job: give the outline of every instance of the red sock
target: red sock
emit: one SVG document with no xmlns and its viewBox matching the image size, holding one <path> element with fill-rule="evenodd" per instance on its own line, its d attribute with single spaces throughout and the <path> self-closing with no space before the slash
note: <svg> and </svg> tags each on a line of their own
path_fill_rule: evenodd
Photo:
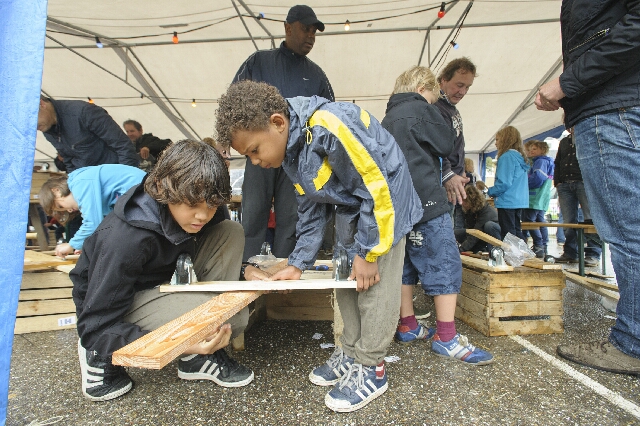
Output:
<svg viewBox="0 0 640 426">
<path fill-rule="evenodd" d="M 449 341 L 455 337 L 456 333 L 455 321 L 447 322 L 443 322 L 436 320 L 437 333 L 441 341 L 445 342 Z"/>
<path fill-rule="evenodd" d="M 415 330 L 418 326 L 417 319 L 416 321 L 415 315 L 411 315 L 411 316 L 401 318 L 400 321 L 400 325 L 409 327 L 410 330 Z"/>
</svg>

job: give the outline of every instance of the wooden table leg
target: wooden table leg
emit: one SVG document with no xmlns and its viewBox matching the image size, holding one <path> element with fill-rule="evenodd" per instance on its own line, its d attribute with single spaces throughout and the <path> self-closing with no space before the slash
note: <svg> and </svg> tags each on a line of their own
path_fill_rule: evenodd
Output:
<svg viewBox="0 0 640 426">
<path fill-rule="evenodd" d="M 579 271 L 579 275 L 584 277 L 585 276 L 584 247 L 585 241 L 583 229 L 577 228 L 578 250 Z"/>
<path fill-rule="evenodd" d="M 41 251 L 45 251 L 49 249 L 48 245 L 45 232 L 46 232 L 41 221 L 39 214 L 37 210 L 37 205 L 30 203 L 29 206 L 29 216 L 32 225 L 35 229 L 37 233 L 37 240 Z"/>
</svg>

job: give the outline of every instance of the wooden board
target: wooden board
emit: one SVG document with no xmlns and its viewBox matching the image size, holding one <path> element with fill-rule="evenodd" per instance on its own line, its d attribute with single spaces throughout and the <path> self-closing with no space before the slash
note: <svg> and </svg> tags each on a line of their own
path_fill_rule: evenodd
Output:
<svg viewBox="0 0 640 426">
<path fill-rule="evenodd" d="M 489 303 L 489 315 L 491 318 L 510 317 L 543 316 L 549 315 L 556 316 L 561 316 L 563 312 L 562 301 L 524 301 L 496 303 Z"/>
<path fill-rule="evenodd" d="M 614 279 L 617 278 L 613 275 L 607 275 L 596 272 L 590 271 L 586 271 L 584 272 L 585 276 L 588 276 L 601 279 Z M 565 271 L 570 273 L 579 274 L 579 270 L 577 269 L 566 269 Z"/>
<path fill-rule="evenodd" d="M 471 235 L 494 246 L 498 247 L 502 247 L 502 241 L 491 236 L 479 230 L 475 229 L 466 229 L 466 233 Z"/>
<path fill-rule="evenodd" d="M 217 281 L 201 282 L 189 285 L 160 285 L 160 293 L 177 292 L 216 292 L 239 291 L 260 291 L 289 290 L 306 289 L 310 290 L 340 288 L 356 288 L 356 281 L 337 281 L 329 279 L 314 279 L 310 280 L 293 280 L 271 281 Z"/>
<path fill-rule="evenodd" d="M 77 261 L 71 259 L 65 260 L 52 256 L 30 250 L 25 252 L 24 259 L 24 266 L 23 270 L 27 271 L 45 269 L 62 265 L 71 264 L 75 263 Z"/>
<path fill-rule="evenodd" d="M 55 271 L 47 272 L 42 273 L 36 272 L 25 272 L 22 277 L 21 290 L 54 288 L 60 288 L 73 287 L 73 284 L 69 278 L 68 274 L 66 273 Z"/>
<path fill-rule="evenodd" d="M 521 230 L 529 230 L 538 229 L 541 227 L 564 228 L 583 229 L 584 233 L 597 233 L 596 229 L 594 225 L 586 224 L 564 223 L 530 222 L 521 222 Z"/>
<path fill-rule="evenodd" d="M 209 301 L 160 327 L 113 353 L 112 362 L 117 365 L 153 369 L 160 369 L 179 356 L 188 348 L 204 339 L 226 321 L 262 294 L 262 291 L 248 291 L 244 292 L 227 292 L 214 297 Z M 177 287 L 190 287 L 188 286 L 173 286 Z"/>
<path fill-rule="evenodd" d="M 534 300 L 547 301 L 562 301 L 562 296 L 563 286 L 551 287 L 521 287 L 499 288 L 493 288 L 490 293 L 467 282 L 463 281 L 460 293 L 473 300 L 479 303 L 486 305 L 490 303 L 513 302 Z"/>
<path fill-rule="evenodd" d="M 51 289 L 22 290 L 21 290 L 19 294 L 19 301 L 28 300 L 42 300 L 61 299 L 68 298 L 72 297 L 72 288 L 55 288 Z"/>
<path fill-rule="evenodd" d="M 550 319 L 525 320 L 501 321 L 497 318 L 489 318 L 489 336 L 521 335 L 540 334 L 546 334 L 563 333 L 564 330 L 562 316 L 551 316 Z"/>
<path fill-rule="evenodd" d="M 587 289 L 595 293 L 609 298 L 613 300 L 618 301 L 620 297 L 616 286 L 616 290 L 609 289 L 603 286 L 605 285 L 613 286 L 608 283 L 600 282 L 597 280 L 579 276 L 580 275 L 565 272 L 566 278 L 570 281 Z"/>
<path fill-rule="evenodd" d="M 275 293 L 265 295 L 266 301 L 267 319 L 286 320 L 327 320 L 332 321 L 334 318 L 334 313 L 331 301 L 333 289 L 323 289 L 321 290 L 295 290 L 291 293 L 285 294 Z"/>
<path fill-rule="evenodd" d="M 64 313 L 68 315 L 71 314 L 75 314 L 76 309 L 73 300 L 69 298 L 69 299 L 46 300 L 26 301 L 18 301 L 17 317 L 24 317 L 44 315 L 59 314 Z"/>
<path fill-rule="evenodd" d="M 562 270 L 562 265 L 546 262 L 540 259 L 525 259 L 523 266 L 537 269 L 548 270 Z"/>
<path fill-rule="evenodd" d="M 497 266 L 490 266 L 486 260 L 479 259 L 463 255 L 461 255 L 461 261 L 464 266 L 471 266 L 477 269 L 489 272 L 506 272 L 513 271 L 514 267 L 509 265 Z"/>
<path fill-rule="evenodd" d="M 76 328 L 76 318 L 75 313 L 70 314 L 66 314 L 46 315 L 29 317 L 17 318 L 15 323 L 14 334 L 21 334 L 35 332 L 48 331 Z"/>
<path fill-rule="evenodd" d="M 562 271 L 555 270 L 545 271 L 533 269 L 525 267 L 517 267 L 513 272 L 507 273 L 500 273 L 480 272 L 463 267 L 463 281 L 474 285 L 484 290 L 489 290 L 489 288 L 519 287 L 556 287 L 554 286 L 564 287 L 564 282 L 565 278 Z"/>
</svg>

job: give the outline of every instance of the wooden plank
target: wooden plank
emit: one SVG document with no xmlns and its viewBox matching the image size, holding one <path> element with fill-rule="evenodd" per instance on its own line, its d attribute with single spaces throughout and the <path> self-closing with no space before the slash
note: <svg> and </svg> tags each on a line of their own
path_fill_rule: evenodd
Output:
<svg viewBox="0 0 640 426">
<path fill-rule="evenodd" d="M 601 279 L 612 279 L 617 278 L 613 275 L 607 275 L 592 271 L 585 271 L 585 275 L 588 276 Z M 579 274 L 579 270 L 577 269 L 566 269 L 565 271 L 570 273 Z"/>
<path fill-rule="evenodd" d="M 497 318 L 489 318 L 489 336 L 495 336 L 518 335 L 545 334 L 563 333 L 564 330 L 562 316 L 553 316 L 548 320 L 527 320 L 501 321 Z"/>
<path fill-rule="evenodd" d="M 55 300 L 25 301 L 21 301 L 18 303 L 17 316 L 20 317 L 34 316 L 66 313 L 67 314 L 75 314 L 76 310 L 75 305 L 72 299 L 57 299 Z"/>
<path fill-rule="evenodd" d="M 45 315 L 32 317 L 16 318 L 14 334 L 22 334 L 26 333 L 76 328 L 76 320 L 75 313 L 71 314 Z"/>
<path fill-rule="evenodd" d="M 483 289 L 463 281 L 461 287 L 460 294 L 470 299 L 483 305 L 487 306 L 489 302 L 489 295 L 487 291 Z"/>
<path fill-rule="evenodd" d="M 76 260 L 68 259 L 70 260 L 63 260 L 54 256 L 51 256 L 30 250 L 25 252 L 24 257 L 24 270 L 26 271 L 42 269 L 45 269 L 49 267 L 53 267 L 66 264 L 71 264 L 76 262 Z"/>
<path fill-rule="evenodd" d="M 579 277 L 585 281 L 589 283 L 612 291 L 619 292 L 619 288 L 618 288 L 617 284 L 611 283 L 603 280 L 586 277 L 580 277 L 578 273 L 570 272 L 565 270 L 565 274 L 567 277 L 570 275 Z"/>
<path fill-rule="evenodd" d="M 55 267 L 56 270 L 69 274 L 70 271 L 75 268 L 75 264 L 67 264 L 63 265 L 60 265 Z"/>
<path fill-rule="evenodd" d="M 320 290 L 295 290 L 291 293 L 286 294 L 274 293 L 265 295 L 267 308 L 272 307 L 331 307 L 331 298 L 333 290 L 331 289 L 324 289 Z"/>
<path fill-rule="evenodd" d="M 262 291 L 247 291 L 243 292 L 227 292 L 214 297 L 209 301 L 173 320 L 113 353 L 112 362 L 116 365 L 153 369 L 160 369 L 179 356 L 187 349 L 207 337 L 218 327 L 262 294 Z M 173 286 L 177 287 L 191 287 L 189 286 Z"/>
<path fill-rule="evenodd" d="M 42 273 L 34 272 L 25 272 L 22 277 L 21 290 L 34 289 L 57 288 L 73 287 L 73 284 L 66 273 L 55 271 L 47 272 Z"/>
<path fill-rule="evenodd" d="M 618 292 L 606 289 L 599 285 L 594 284 L 587 279 L 586 277 L 582 277 L 576 274 L 566 273 L 566 278 L 570 281 L 587 289 L 595 293 L 609 298 L 613 300 L 618 301 L 620 297 Z"/>
<path fill-rule="evenodd" d="M 327 279 L 331 280 L 333 277 L 333 271 L 329 270 L 330 271 L 323 271 L 307 270 L 302 273 L 300 280 L 308 280 Z"/>
<path fill-rule="evenodd" d="M 333 308 L 329 307 L 271 307 L 267 306 L 267 318 L 276 320 L 321 321 L 329 320 L 328 321 L 334 320 L 334 313 Z"/>
<path fill-rule="evenodd" d="M 543 300 L 562 301 L 563 299 L 563 286 L 554 286 L 552 287 L 522 287 L 494 288 L 488 295 L 488 302 L 507 302 Z"/>
<path fill-rule="evenodd" d="M 36 233 L 38 232 L 27 232 L 26 235 L 26 239 L 37 239 L 38 234 Z"/>
<path fill-rule="evenodd" d="M 489 274 L 489 288 L 518 287 L 543 287 L 564 286 L 564 275 L 562 271 L 558 270 L 553 270 L 545 271 L 523 267 L 519 267 L 513 272 L 505 274 Z"/>
<path fill-rule="evenodd" d="M 466 233 L 484 241 L 494 246 L 498 247 L 502 247 L 503 242 L 502 241 L 491 236 L 479 230 L 475 229 L 466 229 Z"/>
<path fill-rule="evenodd" d="M 63 299 L 72 297 L 72 288 L 56 288 L 54 289 L 23 290 L 20 291 L 19 296 L 19 301 L 30 300 L 42 300 L 59 299 Z"/>
<path fill-rule="evenodd" d="M 523 265 L 527 267 L 544 270 L 562 270 L 562 265 L 545 262 L 540 259 L 526 259 Z"/>
<path fill-rule="evenodd" d="M 521 230 L 527 230 L 538 229 L 541 227 L 564 228 L 583 229 L 585 233 L 598 233 L 594 225 L 588 224 L 564 223 L 546 223 L 536 222 L 521 222 Z"/>
<path fill-rule="evenodd" d="M 201 282 L 189 285 L 160 285 L 160 292 L 188 292 L 192 291 L 201 292 L 253 291 L 291 290 L 302 289 L 308 289 L 312 290 L 317 289 L 344 288 L 356 288 L 356 281 L 337 281 L 329 279 L 318 279 L 314 280 L 293 280 L 271 281 L 217 281 Z"/>
<path fill-rule="evenodd" d="M 456 304 L 462 308 L 466 311 L 480 318 L 485 318 L 489 317 L 488 312 L 488 307 L 469 298 L 461 294 L 458 294 Z"/>
<path fill-rule="evenodd" d="M 488 323 L 487 318 L 481 318 L 474 315 L 465 310 L 461 306 L 456 306 L 455 317 L 459 319 L 468 325 L 485 335 L 489 337 L 489 327 Z"/>
<path fill-rule="evenodd" d="M 468 267 L 470 266 L 483 271 L 492 272 L 509 272 L 514 270 L 513 266 L 506 265 L 500 266 L 489 266 L 487 261 L 467 256 L 461 255 L 461 260 L 463 265 Z"/>
<path fill-rule="evenodd" d="M 490 282 L 490 275 L 486 272 L 479 272 L 471 270 L 467 268 L 463 268 L 462 279 L 463 283 L 468 283 L 476 287 L 480 288 L 484 290 L 488 290 Z"/>
<path fill-rule="evenodd" d="M 517 302 L 491 303 L 489 305 L 489 316 L 493 318 L 497 317 L 528 316 L 539 316 L 544 315 L 561 316 L 563 313 L 563 305 L 562 301 L 519 301 Z"/>
</svg>

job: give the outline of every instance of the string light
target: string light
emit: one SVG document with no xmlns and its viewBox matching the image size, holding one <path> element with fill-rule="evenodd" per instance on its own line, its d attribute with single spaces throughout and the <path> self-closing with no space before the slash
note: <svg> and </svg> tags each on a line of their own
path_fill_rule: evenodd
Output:
<svg viewBox="0 0 640 426">
<path fill-rule="evenodd" d="M 197 106 L 196 101 L 194 98 L 192 101 L 192 105 L 191 103 L 192 107 L 196 108 L 195 107 Z"/>
<path fill-rule="evenodd" d="M 258 20 L 260 20 L 265 17 L 265 14 L 261 12 L 256 16 L 257 21 Z"/>
<path fill-rule="evenodd" d="M 96 46 L 99 48 L 103 48 L 103 45 L 100 40 L 99 37 L 96 36 L 95 38 Z"/>
<path fill-rule="evenodd" d="M 349 20 L 346 20 L 345 25 L 344 23 L 344 27 L 345 31 L 349 31 L 350 29 L 350 24 Z"/>
<path fill-rule="evenodd" d="M 437 15 L 439 19 L 444 17 L 446 12 L 445 11 L 445 2 L 442 2 L 441 5 L 440 9 Z"/>
<path fill-rule="evenodd" d="M 176 33 L 174 30 L 173 34 L 172 41 L 174 44 L 178 44 L 179 42 L 177 31 Z"/>
<path fill-rule="evenodd" d="M 88 97 L 88 103 L 93 104 L 94 104 L 94 102 L 91 97 Z"/>
<path fill-rule="evenodd" d="M 451 46 L 455 49 L 458 49 L 459 47 L 459 46 L 456 42 L 452 40 L 453 41 L 450 41 Z"/>
</svg>

